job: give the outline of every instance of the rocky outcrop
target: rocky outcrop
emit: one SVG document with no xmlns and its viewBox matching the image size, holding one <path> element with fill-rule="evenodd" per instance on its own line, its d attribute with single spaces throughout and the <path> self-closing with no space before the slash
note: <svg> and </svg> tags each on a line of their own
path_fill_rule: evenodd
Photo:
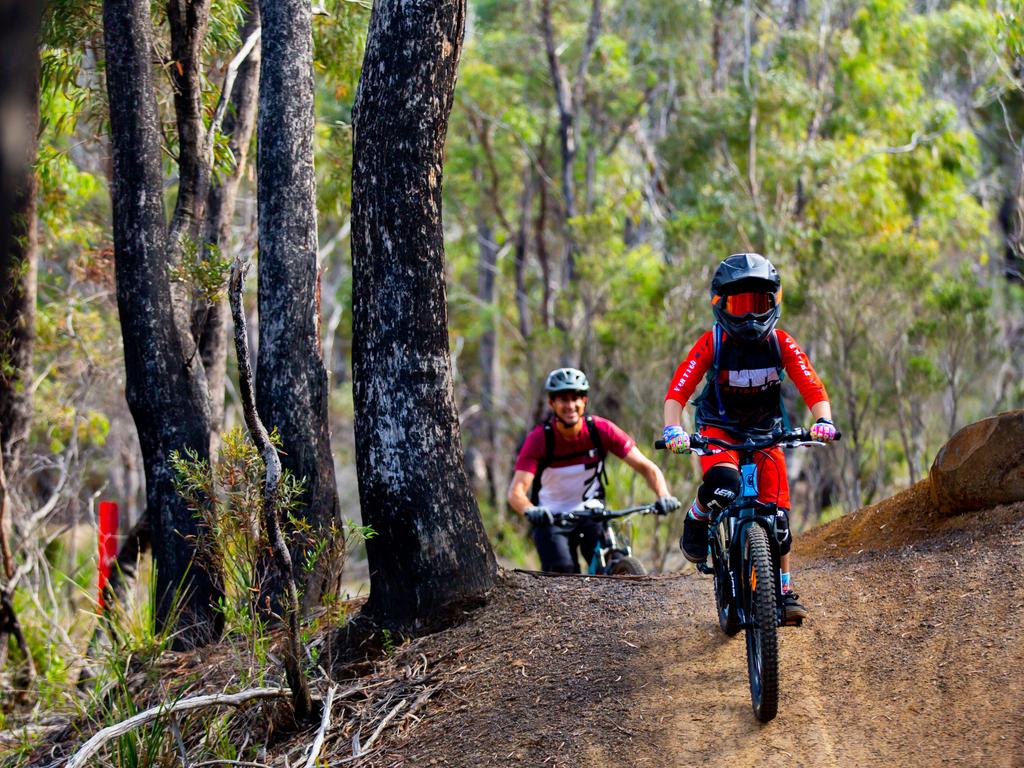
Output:
<svg viewBox="0 0 1024 768">
<path fill-rule="evenodd" d="M 953 515 L 1024 500 L 1024 409 L 999 414 L 974 423 L 958 431 L 938 453 L 930 472 L 931 495 L 935 511 L 943 515 Z"/>
</svg>

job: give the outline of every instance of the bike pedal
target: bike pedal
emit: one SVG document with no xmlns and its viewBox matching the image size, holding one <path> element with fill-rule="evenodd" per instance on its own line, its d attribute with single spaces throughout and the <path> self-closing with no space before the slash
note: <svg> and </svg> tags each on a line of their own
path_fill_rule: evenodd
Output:
<svg viewBox="0 0 1024 768">
<path fill-rule="evenodd" d="M 801 627 L 803 622 L 803 618 L 795 618 L 782 621 L 782 626 Z"/>
<path fill-rule="evenodd" d="M 701 573 L 709 575 L 714 575 L 714 568 L 710 566 L 705 562 L 696 564 L 697 570 Z"/>
</svg>

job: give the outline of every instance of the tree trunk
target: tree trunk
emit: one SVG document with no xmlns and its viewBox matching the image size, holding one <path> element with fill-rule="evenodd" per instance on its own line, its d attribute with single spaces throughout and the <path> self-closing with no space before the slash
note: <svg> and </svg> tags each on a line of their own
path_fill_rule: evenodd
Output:
<svg viewBox="0 0 1024 768">
<path fill-rule="evenodd" d="M 35 336 L 36 282 L 38 255 L 37 219 L 36 211 L 37 181 L 33 165 L 36 157 L 39 120 L 39 50 L 33 46 L 24 80 L 11 90 L 17 91 L 17 104 L 11 105 L 14 125 L 8 125 L 5 118 L 3 129 L 23 138 L 17 157 L 3 159 L 5 176 L 10 169 L 12 183 L 10 209 L 5 211 L 3 247 L 0 251 L 0 444 L 9 477 L 16 474 L 18 454 L 28 438 L 32 407 L 32 350 Z"/>
<path fill-rule="evenodd" d="M 222 131 L 229 138 L 228 145 L 235 162 L 234 167 L 221 181 L 211 177 L 202 236 L 204 248 L 222 252 L 229 241 L 238 190 L 246 167 L 247 157 L 256 120 L 260 63 L 260 42 L 240 65 L 231 92 L 223 95 L 230 100 L 230 107 L 225 114 Z M 227 343 L 226 321 L 228 312 L 226 299 L 221 298 L 211 304 L 203 303 L 193 311 L 194 326 L 207 379 L 211 405 L 211 453 L 215 452 L 223 425 Z M 260 28 L 258 7 L 253 6 L 240 26 L 240 36 L 243 43 Z"/>
<path fill-rule="evenodd" d="M 169 453 L 191 449 L 201 461 L 209 458 L 209 402 L 200 358 L 186 353 L 192 341 L 183 339 L 172 305 L 168 267 L 173 257 L 165 221 L 159 124 L 150 62 L 151 48 L 150 5 L 143 0 L 104 0 L 103 14 L 113 161 L 112 198 L 118 305 L 125 353 L 127 401 L 136 424 L 145 465 L 147 505 L 156 568 L 159 626 L 176 617 L 179 630 L 176 645 L 183 646 L 205 643 L 218 632 L 219 616 L 214 609 L 221 590 L 200 563 L 193 561 L 198 524 L 192 511 L 175 491 Z M 181 614 L 170 616 L 177 590 Z"/>
<path fill-rule="evenodd" d="M 283 467 L 306 481 L 301 507 L 296 513 L 308 523 L 312 542 L 296 536 L 291 543 L 291 559 L 303 563 L 308 549 L 326 543 L 317 564 L 299 576 L 304 610 L 319 604 L 323 596 L 334 594 L 339 589 L 344 545 L 327 416 L 328 391 L 319 333 L 319 283 L 315 183 L 313 159 L 314 111 L 313 51 L 310 2 L 301 0 L 260 0 L 263 33 L 258 125 L 259 290 L 259 339 L 256 400 L 260 417 L 270 430 L 280 430 Z"/>
<path fill-rule="evenodd" d="M 186 234 L 194 241 L 198 235 L 198 226 L 204 217 L 205 195 L 205 182 L 209 174 L 209 159 L 203 151 L 206 139 L 206 129 L 203 117 L 202 90 L 202 51 L 209 19 L 209 0 L 168 0 L 167 13 L 170 30 L 171 60 L 168 69 L 172 82 L 179 143 L 178 158 L 179 177 L 176 204 L 171 226 L 171 247 L 176 247 L 180 234 Z"/>
<path fill-rule="evenodd" d="M 453 620 L 462 606 L 481 600 L 494 581 L 496 566 L 464 470 L 449 355 L 441 203 L 442 155 L 465 24 L 465 0 L 431 3 L 408 0 L 377 0 L 372 13 L 354 117 L 353 224 L 353 367 L 357 464 L 363 522 L 378 534 L 366 542 L 372 590 L 365 610 L 372 619 L 402 631 L 421 631 Z"/>
<path fill-rule="evenodd" d="M 484 459 L 487 470 L 487 488 L 488 500 L 492 506 L 496 504 L 498 496 L 496 486 L 497 479 L 494 475 L 494 463 L 496 451 L 496 417 L 495 398 L 497 353 L 497 319 L 494 307 L 498 249 L 491 224 L 481 204 L 477 219 L 477 238 L 479 253 L 477 297 L 488 318 L 488 325 L 480 336 L 479 359 L 481 381 L 480 390 L 481 419 L 485 446 Z"/>
</svg>

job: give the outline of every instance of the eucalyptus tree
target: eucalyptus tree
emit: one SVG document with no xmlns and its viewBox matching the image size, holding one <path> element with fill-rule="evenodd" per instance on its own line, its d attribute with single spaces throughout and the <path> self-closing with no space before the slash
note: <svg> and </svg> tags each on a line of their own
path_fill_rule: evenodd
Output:
<svg viewBox="0 0 1024 768">
<path fill-rule="evenodd" d="M 15 6 L 0 39 L 3 49 L 0 71 L 6 84 L 0 99 L 0 130 L 4 137 L 0 151 L 0 193 L 2 197 L 0 233 L 0 445 L 8 474 L 16 468 L 17 456 L 27 437 L 32 408 L 31 388 L 32 370 L 31 362 L 35 320 L 37 253 L 37 180 L 34 168 L 40 112 L 39 32 L 41 4 L 26 3 Z"/>
<path fill-rule="evenodd" d="M 366 613 L 383 625 L 416 632 L 453 619 L 461 606 L 480 600 L 493 583 L 496 567 L 464 470 L 453 390 L 448 337 L 443 236 L 441 214 L 442 156 L 465 25 L 464 1 L 380 0 L 373 7 L 354 116 L 353 221 L 353 364 L 357 465 L 363 522 L 377 533 L 367 541 L 371 588 Z"/>
<path fill-rule="evenodd" d="M 314 552 L 318 559 L 303 571 L 303 606 L 308 608 L 339 588 L 344 545 L 327 418 L 328 390 L 320 337 L 318 248 L 314 162 L 314 101 L 312 7 L 306 0 L 262 0 L 263 48 L 259 90 L 258 146 L 259 248 L 259 344 L 256 395 L 257 407 L 264 422 L 282 434 L 282 465 L 306 483 L 298 516 L 305 520 L 292 542 L 294 560 L 300 552 Z"/>
<path fill-rule="evenodd" d="M 0 133 L 4 138 L 0 147 L 0 667 L 5 663 L 10 635 L 22 654 L 23 669 L 27 678 L 19 681 L 22 686 L 35 675 L 33 661 L 13 601 L 14 560 L 7 536 L 7 517 L 10 508 L 7 473 L 17 465 L 17 457 L 27 437 L 32 408 L 31 389 L 37 261 L 35 160 L 39 118 L 39 33 L 42 2 L 24 2 L 6 8 L 4 28 L 0 32 L 0 76 L 7 85 L 0 94 Z"/>
<path fill-rule="evenodd" d="M 156 569 L 159 624 L 171 619 L 177 592 L 180 609 L 179 644 L 204 643 L 216 634 L 216 602 L 221 592 L 215 576 L 194 560 L 198 524 L 192 511 L 174 489 L 170 452 L 191 450 L 200 460 L 209 460 L 210 399 L 201 360 L 190 327 L 189 309 L 180 295 L 172 301 L 170 268 L 180 260 L 179 237 L 197 221 L 199 163 L 183 161 L 176 213 L 169 228 L 164 211 L 161 133 L 151 55 L 153 36 L 149 3 L 142 0 L 105 0 L 103 15 L 113 168 L 111 183 L 118 305 L 124 345 L 127 401 L 137 426 L 145 466 L 147 511 Z M 200 27 L 205 27 L 208 4 L 194 3 L 172 25 L 182 56 L 176 63 L 178 81 L 184 89 L 175 100 L 179 126 L 187 126 L 181 137 L 180 156 L 197 152 L 202 143 L 201 118 L 194 91 L 199 79 L 196 39 Z"/>
</svg>

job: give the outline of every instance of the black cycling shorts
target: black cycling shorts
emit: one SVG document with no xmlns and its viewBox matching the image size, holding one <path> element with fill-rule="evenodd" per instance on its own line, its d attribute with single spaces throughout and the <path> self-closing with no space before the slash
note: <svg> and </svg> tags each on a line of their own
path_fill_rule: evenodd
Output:
<svg viewBox="0 0 1024 768">
<path fill-rule="evenodd" d="M 581 567 L 578 555 L 582 555 L 584 568 L 588 567 L 597 544 L 602 541 L 605 534 L 605 523 L 594 521 L 586 521 L 569 526 L 534 526 L 531 533 L 541 561 L 541 569 L 548 572 L 565 573 L 581 573 Z"/>
</svg>

